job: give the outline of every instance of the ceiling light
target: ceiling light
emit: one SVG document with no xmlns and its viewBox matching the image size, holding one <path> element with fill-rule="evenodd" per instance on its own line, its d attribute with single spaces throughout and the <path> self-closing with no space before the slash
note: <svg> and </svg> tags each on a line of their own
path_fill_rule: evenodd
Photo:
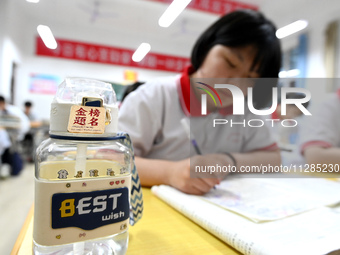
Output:
<svg viewBox="0 0 340 255">
<path fill-rule="evenodd" d="M 142 43 L 137 49 L 134 53 L 132 57 L 132 60 L 135 62 L 140 62 L 146 55 L 151 49 L 151 48 L 150 44 L 146 43 Z"/>
<path fill-rule="evenodd" d="M 52 33 L 52 32 L 48 26 L 43 25 L 39 25 L 37 28 L 37 30 L 46 47 L 50 49 L 56 49 L 57 47 L 57 43 Z"/>
<path fill-rule="evenodd" d="M 191 1 L 192 0 L 173 0 L 173 1 L 166 10 L 160 18 L 158 22 L 159 26 L 164 27 L 169 27 L 172 23 L 186 7 Z"/>
<path fill-rule="evenodd" d="M 279 78 L 285 78 L 296 77 L 300 74 L 300 70 L 298 69 L 290 69 L 292 70 L 284 71 L 280 71 L 279 74 Z"/>
<path fill-rule="evenodd" d="M 38 0 L 26 0 L 27 2 L 34 3 L 38 3 L 40 1 Z"/>
<path fill-rule="evenodd" d="M 286 37 L 301 30 L 302 30 L 308 26 L 308 21 L 304 20 L 299 20 L 292 23 L 277 30 L 276 33 L 277 38 L 281 39 L 282 38 Z"/>
</svg>

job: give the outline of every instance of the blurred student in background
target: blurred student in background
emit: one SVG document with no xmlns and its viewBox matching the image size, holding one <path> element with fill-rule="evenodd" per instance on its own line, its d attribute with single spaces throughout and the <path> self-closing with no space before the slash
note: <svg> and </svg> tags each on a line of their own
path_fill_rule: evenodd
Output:
<svg viewBox="0 0 340 255">
<path fill-rule="evenodd" d="M 0 167 L 3 160 L 2 158 L 4 154 L 5 151 L 10 148 L 11 144 L 10 138 L 7 132 L 4 128 L 0 126 Z"/>
<path fill-rule="evenodd" d="M 271 77 L 277 78 L 281 62 L 281 53 L 279 40 L 275 36 L 276 27 L 260 13 L 252 10 L 239 10 L 222 17 L 206 30 L 197 41 L 192 51 L 191 58 L 191 65 L 179 76 L 162 78 L 147 82 L 137 90 L 129 94 L 121 105 L 119 116 L 119 129 L 127 132 L 131 137 L 135 149 L 136 163 L 142 185 L 147 186 L 166 184 L 174 187 L 184 192 L 194 194 L 202 194 L 207 192 L 225 176 L 217 178 L 190 178 L 190 166 L 230 165 L 237 167 L 251 165 L 269 164 L 276 165 L 280 164 L 280 153 L 269 128 L 265 126 L 261 128 L 219 126 L 214 128 L 211 124 L 212 118 L 226 119 L 236 121 L 241 121 L 239 116 L 232 115 L 232 108 L 233 102 L 231 94 L 222 89 L 219 93 L 222 100 L 222 104 L 216 106 L 212 100 L 207 101 L 208 116 L 202 116 L 200 112 L 189 105 L 194 103 L 200 104 L 202 90 L 190 83 L 190 78 L 248 78 Z M 258 84 L 253 88 L 254 100 L 254 105 L 258 108 L 266 106 L 271 96 L 272 88 L 275 84 L 267 85 Z M 191 131 L 197 139 L 197 144 L 203 155 L 195 155 L 195 151 L 191 149 L 187 132 L 181 125 L 181 120 L 190 118 Z M 246 108 L 245 115 L 241 117 L 247 121 L 251 118 L 257 118 Z M 248 85 L 238 85 L 244 94 L 247 94 Z"/>
<path fill-rule="evenodd" d="M 1 141 L 3 152 L 1 156 L 1 168 L 8 168 L 11 174 L 15 175 L 19 174 L 23 167 L 23 162 L 20 154 L 19 143 L 23 140 L 25 135 L 28 131 L 30 127 L 30 123 L 29 120 L 22 110 L 14 105 L 8 104 L 3 96 L 0 96 L 0 116 L 2 132 L 1 136 L 6 139 Z"/>
<path fill-rule="evenodd" d="M 10 118 L 16 119 L 19 121 L 20 125 L 17 126 L 16 129 L 17 136 L 15 138 L 19 141 L 20 141 L 24 138 L 25 132 L 26 134 L 30 127 L 30 122 L 28 118 L 20 108 L 10 104 L 8 104 L 3 96 L 0 96 L 0 118 L 6 119 L 10 120 Z"/>
<path fill-rule="evenodd" d="M 26 101 L 24 104 L 24 111 L 25 115 L 29 118 L 30 121 L 35 121 L 36 119 L 36 118 L 33 112 L 32 111 L 33 105 L 31 101 Z"/>
<path fill-rule="evenodd" d="M 338 92 L 328 96 L 323 102 L 318 105 L 316 110 L 311 117 L 307 118 L 305 123 L 303 132 L 301 132 L 301 151 L 305 158 L 307 164 L 333 164 L 340 164 L 340 120 L 339 116 L 340 112 L 340 89 Z"/>
<path fill-rule="evenodd" d="M 30 121 L 30 130 L 26 133 L 22 142 L 23 156 L 24 156 L 26 161 L 29 162 L 33 162 L 34 160 L 35 150 L 34 141 L 37 129 L 38 128 L 42 125 L 42 122 L 38 120 L 36 116 L 33 112 L 33 103 L 30 101 L 25 101 L 24 104 L 24 112 Z"/>
</svg>

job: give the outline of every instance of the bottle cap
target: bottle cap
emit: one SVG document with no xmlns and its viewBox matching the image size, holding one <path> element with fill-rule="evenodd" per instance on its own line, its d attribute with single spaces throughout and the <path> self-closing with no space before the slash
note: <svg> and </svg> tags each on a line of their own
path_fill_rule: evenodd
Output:
<svg viewBox="0 0 340 255">
<path fill-rule="evenodd" d="M 80 78 L 66 78 L 58 87 L 56 95 L 53 100 L 51 105 L 50 122 L 50 134 L 64 136 L 93 136 L 111 136 L 117 134 L 118 107 L 116 99 L 116 95 L 111 84 L 95 80 Z"/>
</svg>

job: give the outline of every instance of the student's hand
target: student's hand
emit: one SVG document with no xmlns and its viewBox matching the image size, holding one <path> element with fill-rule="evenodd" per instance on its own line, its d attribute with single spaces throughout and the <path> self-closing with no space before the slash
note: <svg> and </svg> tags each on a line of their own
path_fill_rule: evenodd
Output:
<svg viewBox="0 0 340 255">
<path fill-rule="evenodd" d="M 226 159 L 225 155 L 215 154 L 208 154 L 210 155 L 199 156 L 195 156 L 178 162 L 174 162 L 174 166 L 173 170 L 169 174 L 168 181 L 170 185 L 178 189 L 183 192 L 191 194 L 200 195 L 207 193 L 210 190 L 216 185 L 220 183 L 221 179 L 225 177 L 226 173 L 221 174 L 213 173 L 195 173 L 195 166 L 215 166 L 217 162 L 220 165 L 226 164 Z M 190 171 L 191 169 L 192 176 L 190 176 Z"/>
</svg>

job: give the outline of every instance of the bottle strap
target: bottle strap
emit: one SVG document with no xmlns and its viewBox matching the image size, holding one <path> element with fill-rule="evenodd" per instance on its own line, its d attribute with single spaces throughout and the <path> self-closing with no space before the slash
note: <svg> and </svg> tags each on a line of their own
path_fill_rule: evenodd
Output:
<svg viewBox="0 0 340 255">
<path fill-rule="evenodd" d="M 125 145 L 130 149 L 132 153 L 132 157 L 131 168 L 132 168 L 131 175 L 132 175 L 131 182 L 130 206 L 130 225 L 133 225 L 132 226 L 136 223 L 142 218 L 143 212 L 143 196 L 139 177 L 135 164 L 134 159 L 134 155 L 132 143 L 130 137 L 127 133 L 121 132 L 117 134 L 117 136 L 121 136 L 120 142 Z"/>
</svg>

